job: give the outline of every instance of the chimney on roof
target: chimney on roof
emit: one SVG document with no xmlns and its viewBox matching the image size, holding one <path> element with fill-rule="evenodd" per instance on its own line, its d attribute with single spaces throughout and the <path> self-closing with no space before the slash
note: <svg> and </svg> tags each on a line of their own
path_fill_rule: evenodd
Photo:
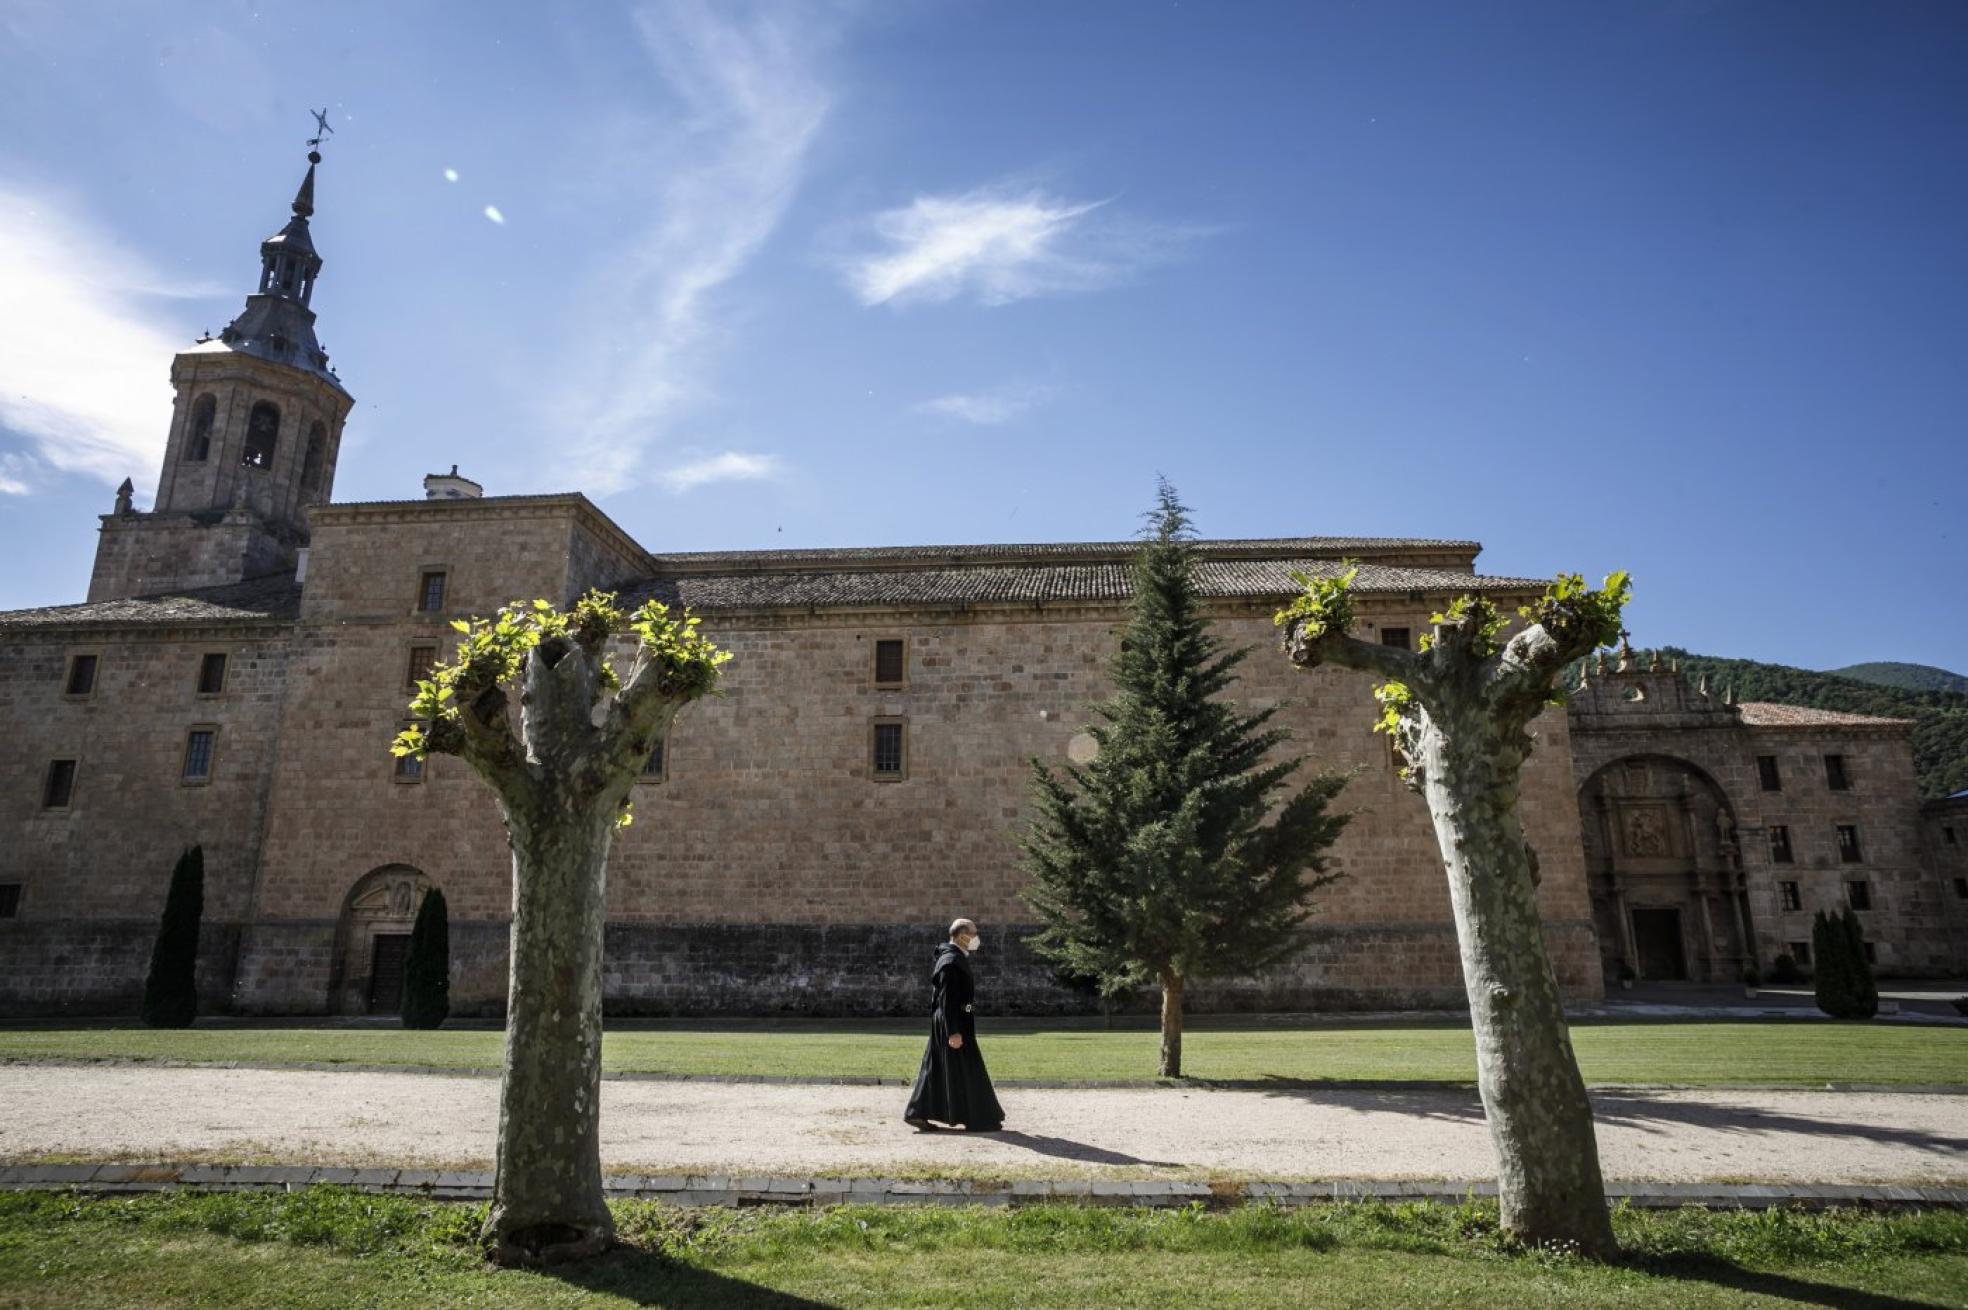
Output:
<svg viewBox="0 0 1968 1310">
<path fill-rule="evenodd" d="M 481 484 L 460 475 L 458 467 L 455 463 L 448 473 L 429 474 L 423 480 L 427 499 L 474 499 L 483 497 L 483 489 Z"/>
</svg>

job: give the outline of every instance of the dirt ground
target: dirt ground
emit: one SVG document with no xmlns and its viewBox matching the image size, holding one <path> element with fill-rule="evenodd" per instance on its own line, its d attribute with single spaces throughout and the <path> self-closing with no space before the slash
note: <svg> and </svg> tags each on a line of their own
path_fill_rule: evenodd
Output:
<svg viewBox="0 0 1968 1310">
<path fill-rule="evenodd" d="M 1008 1125 L 1000 1135 L 919 1134 L 899 1121 L 905 1088 L 608 1081 L 603 1092 L 603 1154 L 610 1170 L 788 1175 L 949 1174 L 958 1175 L 1477 1179 L 1492 1173 L 1486 1129 L 1474 1093 L 1455 1091 L 1003 1090 Z M 498 1082 L 490 1078 L 378 1073 L 9 1065 L 0 1069 L 0 1160 L 50 1157 L 487 1167 L 494 1149 Z M 1968 1182 L 1968 1096 L 1778 1091 L 1596 1093 L 1602 1161 L 1608 1178 L 1663 1181 Z"/>
</svg>

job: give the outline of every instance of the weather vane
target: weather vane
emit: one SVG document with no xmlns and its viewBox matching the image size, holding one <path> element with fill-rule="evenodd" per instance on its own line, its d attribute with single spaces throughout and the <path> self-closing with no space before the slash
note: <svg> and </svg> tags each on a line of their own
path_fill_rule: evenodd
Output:
<svg viewBox="0 0 1968 1310">
<path fill-rule="evenodd" d="M 317 135 L 307 140 L 306 144 L 312 149 L 317 149 L 327 136 L 333 134 L 334 130 L 327 121 L 328 110 L 325 106 L 322 110 L 308 110 L 316 121 Z"/>
</svg>

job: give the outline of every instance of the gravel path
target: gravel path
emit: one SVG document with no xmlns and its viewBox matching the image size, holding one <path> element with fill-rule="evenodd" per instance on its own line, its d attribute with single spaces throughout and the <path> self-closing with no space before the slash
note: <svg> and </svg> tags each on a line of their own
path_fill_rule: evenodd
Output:
<svg viewBox="0 0 1968 1310">
<path fill-rule="evenodd" d="M 1168 1176 L 1480 1178 L 1491 1174 L 1490 1149 L 1478 1102 L 1464 1091 L 1006 1090 L 1007 1132 L 994 1136 L 914 1132 L 898 1120 L 907 1091 L 897 1088 L 608 1081 L 603 1090 L 603 1153 L 609 1169 L 746 1174 L 856 1175 L 928 1170 L 1018 1176 Z M 0 1065 L 0 1160 L 59 1157 L 485 1167 L 493 1153 L 498 1083 L 492 1078 L 379 1073 Z M 1830 1183 L 1968 1183 L 1968 1097 L 1931 1094 L 1661 1091 L 1597 1093 L 1600 1147 L 1608 1178 L 1667 1181 L 1740 1180 Z"/>
</svg>

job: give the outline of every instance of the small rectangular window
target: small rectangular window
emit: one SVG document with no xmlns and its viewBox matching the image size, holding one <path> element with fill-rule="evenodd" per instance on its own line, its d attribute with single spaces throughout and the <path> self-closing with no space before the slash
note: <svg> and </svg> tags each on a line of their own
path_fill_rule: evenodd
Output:
<svg viewBox="0 0 1968 1310">
<path fill-rule="evenodd" d="M 405 687 L 409 690 L 415 690 L 418 683 L 428 679 L 437 657 L 437 646 L 424 644 L 410 647 L 406 671 Z"/>
<path fill-rule="evenodd" d="M 224 652 L 211 652 L 203 655 L 200 666 L 196 691 L 201 695 L 218 695 L 224 691 L 227 670 L 228 658 Z"/>
<path fill-rule="evenodd" d="M 1854 910 L 1868 910 L 1872 908 L 1869 882 L 1865 880 L 1852 880 L 1847 883 L 1848 904 Z"/>
<path fill-rule="evenodd" d="M 71 802 L 77 763 L 74 759 L 58 759 L 51 761 L 45 777 L 43 807 L 50 809 L 67 808 Z"/>
<path fill-rule="evenodd" d="M 1870 941 L 1863 941 L 1862 946 L 1865 960 L 1869 965 L 1877 963 L 1876 945 Z"/>
<path fill-rule="evenodd" d="M 181 780 L 186 783 L 202 783 L 211 780 L 216 730 L 208 728 L 196 728 L 188 731 L 182 765 Z"/>
<path fill-rule="evenodd" d="M 1801 888 L 1797 881 L 1783 881 L 1779 883 L 1782 907 L 1785 911 L 1797 911 L 1802 909 Z"/>
<path fill-rule="evenodd" d="M 1862 858 L 1858 829 L 1856 825 L 1837 825 L 1837 838 L 1840 861 L 1847 863 L 1861 862 Z"/>
<path fill-rule="evenodd" d="M 22 884 L 16 883 L 0 884 L 0 918 L 13 918 L 18 917 L 19 903 L 21 898 Z"/>
<path fill-rule="evenodd" d="M 438 613 L 444 609 L 447 578 L 446 572 L 441 570 L 427 570 L 421 574 L 418 597 L 418 610 L 428 613 Z"/>
<path fill-rule="evenodd" d="M 1954 891 L 1958 898 L 1968 900 L 1968 877 L 1955 877 L 1953 881 Z"/>
<path fill-rule="evenodd" d="M 1761 755 L 1756 758 L 1761 789 L 1765 791 L 1781 791 L 1781 781 L 1777 758 L 1773 755 Z"/>
<path fill-rule="evenodd" d="M 895 780 L 905 776 L 906 762 L 906 747 L 903 721 L 898 720 L 878 720 L 872 726 L 872 773 L 875 778 L 883 780 Z"/>
<path fill-rule="evenodd" d="M 1850 783 L 1845 766 L 1845 760 L 1843 754 L 1827 754 L 1823 757 L 1828 789 L 1836 791 L 1850 790 Z"/>
<path fill-rule="evenodd" d="M 87 697 L 92 693 L 97 671 L 99 656 L 92 654 L 82 654 L 71 657 L 63 694 L 73 697 Z"/>
<path fill-rule="evenodd" d="M 1951 826 L 1947 826 L 1943 828 L 1943 834 L 1944 844 L 1949 845 L 1954 845 L 1958 844 L 1956 830 Z"/>
<path fill-rule="evenodd" d="M 1800 967 L 1808 968 L 1811 964 L 1811 947 L 1808 941 L 1792 941 L 1787 944 L 1788 952 Z"/>
<path fill-rule="evenodd" d="M 905 683 L 906 675 L 905 642 L 901 639 L 882 639 L 874 642 L 874 683 L 878 686 L 900 686 Z"/>
<path fill-rule="evenodd" d="M 658 741 L 653 746 L 643 765 L 642 777 L 652 779 L 662 779 L 665 775 L 665 743 Z"/>
<path fill-rule="evenodd" d="M 1769 826 L 1768 833 L 1771 859 L 1773 863 L 1788 864 L 1795 862 L 1787 826 L 1774 824 Z"/>
<path fill-rule="evenodd" d="M 1405 650 L 1411 649 L 1411 629 L 1407 627 L 1385 627 L 1380 630 L 1380 640 L 1381 644 Z"/>
<path fill-rule="evenodd" d="M 420 784 L 426 779 L 426 761 L 409 755 L 394 757 L 393 781 L 406 784 Z M 400 728 L 426 727 L 421 721 L 407 720 L 399 724 Z"/>
</svg>

